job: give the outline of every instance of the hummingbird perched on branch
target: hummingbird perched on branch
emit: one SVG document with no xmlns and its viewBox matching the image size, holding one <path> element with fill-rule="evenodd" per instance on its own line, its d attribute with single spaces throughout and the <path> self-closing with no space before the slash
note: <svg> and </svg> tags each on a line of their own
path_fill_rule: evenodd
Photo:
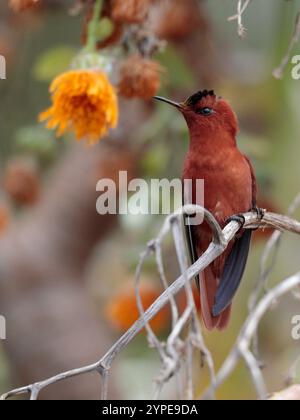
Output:
<svg viewBox="0 0 300 420">
<path fill-rule="evenodd" d="M 179 103 L 160 97 L 153 98 L 167 103 L 177 108 L 183 115 L 188 125 L 190 137 L 190 146 L 185 159 L 182 180 L 193 180 L 191 204 L 200 204 L 195 202 L 195 186 L 196 180 L 204 179 L 204 207 L 211 212 L 222 228 L 232 219 L 241 221 L 241 228 L 236 238 L 231 241 L 225 252 L 211 264 L 196 278 L 200 293 L 201 313 L 203 321 L 207 329 L 212 330 L 216 328 L 223 330 L 228 324 L 230 316 L 232 300 L 242 279 L 249 251 L 251 236 L 251 230 L 242 228 L 244 220 L 239 215 L 253 209 L 259 211 L 256 206 L 257 185 L 253 168 L 248 158 L 239 151 L 236 140 L 238 129 L 238 123 L 237 118 L 228 102 L 215 95 L 214 91 L 203 90 L 196 93 L 188 98 L 185 102 Z M 199 225 L 186 224 L 187 241 L 192 263 L 196 261 L 207 249 L 213 238 L 211 229 L 205 221 Z"/>
</svg>

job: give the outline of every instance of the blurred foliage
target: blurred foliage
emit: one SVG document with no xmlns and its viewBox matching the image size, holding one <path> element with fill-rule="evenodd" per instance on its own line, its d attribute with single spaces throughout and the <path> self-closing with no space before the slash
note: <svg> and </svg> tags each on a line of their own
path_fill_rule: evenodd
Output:
<svg viewBox="0 0 300 420">
<path fill-rule="evenodd" d="M 96 35 L 98 40 L 102 40 L 108 38 L 113 33 L 114 29 L 114 24 L 111 19 L 110 19 L 107 17 L 103 17 L 99 22 L 96 29 Z"/>
<path fill-rule="evenodd" d="M 32 74 L 34 78 L 38 81 L 50 82 L 57 76 L 65 71 L 69 69 L 70 64 L 76 52 L 74 48 L 62 45 L 50 49 L 45 52 L 39 56 L 33 66 L 32 70 Z"/>
<path fill-rule="evenodd" d="M 8 361 L 2 348 L 2 346 L 0 346 L 0 390 L 1 392 L 5 390 L 9 386 L 11 386 L 9 380 L 9 366 Z"/>
<path fill-rule="evenodd" d="M 183 60 L 176 48 L 170 44 L 162 53 L 156 55 L 156 57 L 166 69 L 166 74 L 165 78 L 169 85 L 176 87 L 176 89 L 184 88 L 185 89 L 191 89 L 195 84 L 195 76 L 193 72 Z"/>
<path fill-rule="evenodd" d="M 27 154 L 36 157 L 40 161 L 42 166 L 44 166 L 49 163 L 53 161 L 57 156 L 58 150 L 58 146 L 53 137 L 53 133 L 40 126 L 24 126 L 17 130 L 15 134 L 15 149 L 17 153 Z"/>
</svg>

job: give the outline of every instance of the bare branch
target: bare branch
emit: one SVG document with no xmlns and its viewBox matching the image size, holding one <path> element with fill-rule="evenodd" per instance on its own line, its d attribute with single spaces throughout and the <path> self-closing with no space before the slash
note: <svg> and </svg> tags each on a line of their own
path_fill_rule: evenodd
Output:
<svg viewBox="0 0 300 420">
<path fill-rule="evenodd" d="M 299 40 L 300 34 L 300 12 L 298 12 L 296 19 L 294 31 L 288 47 L 287 51 L 282 60 L 280 64 L 273 72 L 273 76 L 277 79 L 282 79 L 284 72 L 284 71 L 290 60 L 291 54 L 293 50 L 294 47 Z"/>
<path fill-rule="evenodd" d="M 250 296 L 248 304 L 249 312 L 250 314 L 252 312 L 261 296 L 262 292 L 267 293 L 268 287 L 267 282 L 268 284 L 269 277 L 273 270 L 274 269 L 278 254 L 283 233 L 283 231 L 276 230 L 269 239 L 262 254 L 260 262 L 260 274 L 256 286 Z M 300 193 L 295 198 L 291 204 L 288 209 L 287 215 L 291 217 L 300 205 Z M 259 357 L 259 351 L 258 334 L 256 333 L 253 339 L 253 350 L 256 357 Z M 271 259 L 270 263 L 267 262 Z M 260 364 L 263 366 L 263 363 Z"/>
<path fill-rule="evenodd" d="M 61 373 L 46 380 L 25 387 L 19 388 L 2 395 L 1 399 L 7 399 L 17 395 L 29 393 L 32 400 L 36 400 L 41 390 L 50 385 L 69 378 L 98 371 L 102 379 L 102 398 L 107 398 L 107 385 L 108 377 L 113 361 L 141 330 L 146 327 L 151 338 L 153 332 L 149 327 L 149 321 L 166 305 L 170 303 L 170 297 L 175 295 L 184 288 L 187 294 L 188 304 L 186 309 L 180 318 L 176 315 L 173 321 L 173 327 L 165 347 L 154 339 L 155 346 L 162 356 L 163 366 L 163 379 L 156 394 L 159 395 L 164 382 L 178 372 L 181 361 L 177 359 L 180 354 L 182 340 L 180 336 L 184 327 L 190 322 L 190 331 L 185 340 L 186 354 L 190 357 L 191 348 L 196 347 L 205 355 L 211 374 L 211 386 L 207 395 L 213 397 L 215 389 L 229 376 L 240 358 L 244 358 L 251 372 L 255 386 L 260 397 L 264 397 L 265 388 L 254 357 L 250 352 L 249 348 L 259 322 L 274 300 L 280 297 L 300 284 L 300 273 L 286 280 L 267 294 L 258 304 L 247 320 L 234 348 L 230 353 L 219 373 L 215 376 L 212 356 L 205 345 L 190 288 L 190 281 L 218 257 L 222 254 L 239 229 L 239 223 L 235 221 L 228 223 L 222 231 L 215 219 L 208 211 L 198 206 L 188 205 L 166 218 L 165 222 L 155 241 L 150 242 L 142 258 L 137 270 L 137 280 L 140 275 L 144 259 L 156 251 L 161 249 L 153 244 L 160 244 L 169 232 L 173 232 L 180 266 L 181 274 L 146 311 L 139 304 L 142 315 L 108 351 L 98 362 L 81 368 Z M 214 238 L 206 251 L 191 267 L 187 268 L 187 260 L 179 227 L 183 212 L 188 213 L 202 213 L 214 232 Z M 261 227 L 265 228 L 270 227 L 300 234 L 300 223 L 288 217 L 272 213 L 266 213 L 262 221 L 255 212 L 245 213 L 245 228 Z M 188 398 L 194 394 L 191 388 L 192 379 L 188 375 Z"/>
<path fill-rule="evenodd" d="M 242 357 L 246 359 L 248 367 L 250 368 L 252 375 L 258 394 L 259 398 L 266 398 L 267 394 L 264 383 L 260 374 L 258 374 L 259 367 L 252 354 L 249 358 L 249 348 L 253 337 L 262 318 L 274 302 L 300 285 L 300 272 L 299 272 L 285 280 L 265 295 L 247 319 L 234 346 L 217 375 L 216 380 L 216 386 L 219 387 L 230 375 L 241 358 Z M 209 398 L 214 388 L 211 386 L 205 394 L 205 398 Z"/>
</svg>

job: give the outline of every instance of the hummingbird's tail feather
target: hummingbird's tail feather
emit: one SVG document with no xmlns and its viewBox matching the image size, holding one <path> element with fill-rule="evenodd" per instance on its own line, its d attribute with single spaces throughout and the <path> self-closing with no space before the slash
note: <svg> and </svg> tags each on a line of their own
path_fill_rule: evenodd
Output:
<svg viewBox="0 0 300 420">
<path fill-rule="evenodd" d="M 205 327 L 210 331 L 215 329 L 222 330 L 226 329 L 229 323 L 231 314 L 231 305 L 229 306 L 222 312 L 214 317 L 212 308 L 214 307 L 216 293 L 217 293 L 219 283 L 219 279 L 217 277 L 214 273 L 211 267 L 207 267 L 202 274 L 201 272 L 200 281 L 200 296 L 201 314 Z"/>
<path fill-rule="evenodd" d="M 212 313 L 212 309 L 214 305 L 216 292 L 218 287 L 218 279 L 214 274 L 211 267 L 207 267 L 200 275 L 200 293 L 201 313 L 204 324 L 207 329 L 211 331 L 217 327 L 221 319 L 222 316 L 214 317 Z"/>
<path fill-rule="evenodd" d="M 219 317 L 219 321 L 217 327 L 217 329 L 221 331 L 225 330 L 228 326 L 230 319 L 231 315 L 231 311 L 232 305 L 230 305 L 223 311 Z"/>
</svg>

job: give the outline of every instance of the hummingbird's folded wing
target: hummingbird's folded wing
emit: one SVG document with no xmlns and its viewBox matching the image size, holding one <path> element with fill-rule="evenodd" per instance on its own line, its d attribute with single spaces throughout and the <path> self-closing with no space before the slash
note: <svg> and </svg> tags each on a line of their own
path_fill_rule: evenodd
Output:
<svg viewBox="0 0 300 420">
<path fill-rule="evenodd" d="M 251 239 L 252 232 L 250 229 L 246 229 L 242 236 L 236 240 L 230 253 L 226 260 L 219 286 L 215 298 L 215 303 L 213 309 L 213 315 L 218 316 L 230 305 L 242 279 L 248 257 Z"/>
</svg>

